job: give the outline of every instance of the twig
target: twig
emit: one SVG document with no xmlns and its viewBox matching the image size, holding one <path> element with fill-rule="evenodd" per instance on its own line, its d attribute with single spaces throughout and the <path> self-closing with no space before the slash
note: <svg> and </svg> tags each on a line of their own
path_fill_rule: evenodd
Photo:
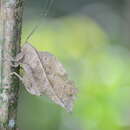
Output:
<svg viewBox="0 0 130 130">
<path fill-rule="evenodd" d="M 2 31 L 2 44 L 0 44 L 1 54 L 0 52 L 0 57 L 3 59 L 8 59 L 8 56 L 13 57 L 15 57 L 18 52 L 19 54 L 20 49 L 21 29 L 22 24 L 23 4 L 23 0 L 0 0 L 0 11 Z M 15 68 L 11 67 L 10 61 L 5 60 L 1 60 L 0 63 L 0 71 L 1 75 L 0 90 L 0 130 L 16 130 L 16 119 L 17 107 L 18 95 L 19 85 L 19 81 L 17 77 L 13 76 L 9 78 L 8 75 L 12 72 L 19 72 L 19 67 Z"/>
</svg>

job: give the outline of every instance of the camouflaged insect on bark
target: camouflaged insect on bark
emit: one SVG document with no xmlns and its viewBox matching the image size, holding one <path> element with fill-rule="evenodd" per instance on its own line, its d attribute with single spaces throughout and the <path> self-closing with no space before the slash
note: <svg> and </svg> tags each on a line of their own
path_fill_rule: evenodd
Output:
<svg viewBox="0 0 130 130">
<path fill-rule="evenodd" d="M 21 53 L 17 55 L 16 59 L 17 63 L 22 63 L 22 68 L 23 68 L 25 72 L 23 75 L 23 83 L 27 91 L 31 94 L 39 96 L 41 95 L 45 95 L 49 97 L 52 101 L 66 109 L 68 111 L 72 111 L 73 103 L 75 99 L 77 93 L 77 89 L 74 87 L 74 83 L 68 79 L 67 73 L 66 72 L 63 66 L 56 57 L 51 54 L 47 52 L 38 52 L 31 44 L 27 43 L 22 47 Z"/>
</svg>

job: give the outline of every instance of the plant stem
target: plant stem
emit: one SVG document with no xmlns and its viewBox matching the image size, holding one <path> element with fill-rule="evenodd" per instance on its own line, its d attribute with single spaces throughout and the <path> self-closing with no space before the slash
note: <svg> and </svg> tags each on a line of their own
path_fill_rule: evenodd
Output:
<svg viewBox="0 0 130 130">
<path fill-rule="evenodd" d="M 2 36 L 0 46 L 0 71 L 1 75 L 0 84 L 0 130 L 16 130 L 16 121 L 17 107 L 18 95 L 19 85 L 19 81 L 17 77 L 13 76 L 9 76 L 11 72 L 19 72 L 19 68 L 20 67 L 16 68 L 11 67 L 11 57 L 15 57 L 18 52 L 19 54 L 20 48 L 21 31 L 22 25 L 23 5 L 23 0 L 0 0 L 0 22 L 2 29 L 1 34 L 2 32 Z"/>
</svg>

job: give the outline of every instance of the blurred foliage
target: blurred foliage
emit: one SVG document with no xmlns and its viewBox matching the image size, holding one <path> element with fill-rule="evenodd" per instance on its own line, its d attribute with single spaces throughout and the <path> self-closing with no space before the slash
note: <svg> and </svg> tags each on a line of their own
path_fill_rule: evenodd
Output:
<svg viewBox="0 0 130 130">
<path fill-rule="evenodd" d="M 130 62 L 129 58 L 130 54 L 128 50 L 120 46 L 115 45 L 111 45 L 107 36 L 100 26 L 99 26 L 90 19 L 85 17 L 78 17 L 65 17 L 61 19 L 55 19 L 57 20 L 50 19 L 46 20 L 37 30 L 29 40 L 36 48 L 42 51 L 48 51 L 52 53 L 58 57 L 62 62 L 69 73 L 71 79 L 75 80 L 76 86 L 79 90 L 78 96 L 74 106 L 74 110 L 72 113 L 68 113 L 45 97 L 37 97 L 29 95 L 25 90 L 21 88 L 21 93 L 18 114 L 18 123 L 21 129 L 22 130 L 88 130 L 125 130 L 130 129 L 130 117 L 129 119 L 130 107 L 129 100 L 130 84 L 129 80 L 130 76 L 129 70 Z M 26 24 L 23 28 L 23 42 L 27 35 L 33 27 L 38 21 L 34 22 L 30 21 L 32 22 Z"/>
</svg>

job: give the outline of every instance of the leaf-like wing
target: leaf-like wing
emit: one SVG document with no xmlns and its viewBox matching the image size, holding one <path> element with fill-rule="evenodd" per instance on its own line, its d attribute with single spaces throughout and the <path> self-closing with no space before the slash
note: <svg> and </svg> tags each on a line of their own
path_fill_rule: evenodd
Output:
<svg viewBox="0 0 130 130">
<path fill-rule="evenodd" d="M 69 80 L 68 79 L 67 74 L 62 65 L 57 59 L 56 57 L 51 54 L 47 52 L 38 52 L 31 44 L 27 43 L 22 47 L 21 53 L 18 57 L 22 55 L 21 61 L 18 62 L 21 62 L 23 64 L 23 68 L 25 72 L 25 73 L 23 76 L 23 82 L 28 92 L 34 95 L 38 95 L 37 96 L 41 95 L 45 95 L 49 97 L 57 104 L 58 104 L 63 107 L 68 111 L 71 111 L 72 109 L 74 99 L 77 92 L 76 88 L 74 88 L 73 82 Z"/>
<path fill-rule="evenodd" d="M 41 94 L 39 89 L 41 88 L 37 87 L 38 85 L 38 81 L 37 83 L 32 72 L 32 70 L 30 66 L 26 64 L 22 64 L 22 66 L 25 72 L 23 76 L 23 77 L 22 81 L 27 91 L 33 95 L 35 95 L 40 96 Z"/>
<path fill-rule="evenodd" d="M 72 111 L 73 103 L 77 93 L 77 89 L 74 87 L 74 83 L 68 79 L 67 73 L 66 72 L 63 66 L 56 57 L 51 54 L 47 52 L 39 52 L 40 59 L 44 68 L 46 75 L 48 79 L 51 84 L 51 88 L 55 95 L 48 95 L 49 92 L 45 94 L 47 94 L 53 101 L 53 96 L 55 96 L 56 95 L 64 105 L 64 109 L 65 107 L 67 111 Z M 54 100 L 56 103 L 58 102 Z M 60 105 L 59 102 L 58 104 Z"/>
</svg>

